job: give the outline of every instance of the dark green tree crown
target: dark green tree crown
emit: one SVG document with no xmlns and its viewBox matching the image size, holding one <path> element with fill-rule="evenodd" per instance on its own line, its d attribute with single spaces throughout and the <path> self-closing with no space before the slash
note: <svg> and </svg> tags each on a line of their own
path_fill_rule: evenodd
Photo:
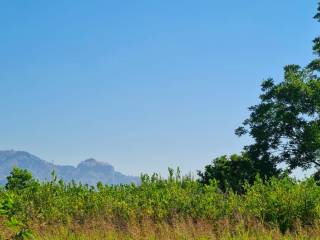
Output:
<svg viewBox="0 0 320 240">
<path fill-rule="evenodd" d="M 292 170 L 297 167 L 308 168 L 314 165 L 320 167 L 319 151 L 320 147 L 320 79 L 318 75 L 320 68 L 320 36 L 314 39 L 313 50 L 316 58 L 304 68 L 297 65 L 289 65 L 284 67 L 284 80 L 276 85 L 272 78 L 264 81 L 261 86 L 262 93 L 260 96 L 260 103 L 249 108 L 251 112 L 250 117 L 244 121 L 243 126 L 236 130 L 237 135 L 249 134 L 255 140 L 254 144 L 245 147 L 251 157 L 257 161 L 262 161 L 276 164 L 285 161 Z M 320 23 L 320 3 L 315 18 Z"/>
</svg>

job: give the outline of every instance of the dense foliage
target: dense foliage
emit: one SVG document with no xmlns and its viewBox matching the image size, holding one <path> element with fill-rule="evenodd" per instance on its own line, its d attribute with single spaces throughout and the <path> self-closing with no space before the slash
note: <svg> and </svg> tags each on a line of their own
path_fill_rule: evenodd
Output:
<svg viewBox="0 0 320 240">
<path fill-rule="evenodd" d="M 282 231 L 294 230 L 295 223 L 299 223 L 303 226 L 312 226 L 317 223 L 320 216 L 320 189 L 315 180 L 311 179 L 300 182 L 289 178 L 275 179 L 263 183 L 258 177 L 252 186 L 245 185 L 246 194 L 239 195 L 230 190 L 223 194 L 215 181 L 210 181 L 206 186 L 188 177 L 179 177 L 179 172 L 174 175 L 171 169 L 169 179 L 162 179 L 156 174 L 150 176 L 146 175 L 142 176 L 142 182 L 140 186 L 133 185 L 124 185 L 114 186 L 98 184 L 97 187 L 73 183 L 67 184 L 53 176 L 53 180 L 41 183 L 35 182 L 22 188 L 1 188 L 0 193 L 0 208 L 3 213 L 10 202 L 10 214 L 4 215 L 6 219 L 19 221 L 21 226 L 31 226 L 39 224 L 48 226 L 60 224 L 65 225 L 76 223 L 81 225 L 91 221 L 92 219 L 109 222 L 123 229 L 131 222 L 140 223 L 146 220 L 156 223 L 164 222 L 169 224 L 175 221 L 190 220 L 194 222 L 204 221 L 213 223 L 225 219 L 232 221 L 242 219 L 251 219 L 278 228 Z M 20 231 L 25 229 L 20 227 Z"/>
<path fill-rule="evenodd" d="M 247 133 L 254 139 L 254 143 L 245 148 L 251 159 L 265 167 L 269 165 L 274 167 L 279 163 L 284 162 L 292 169 L 299 167 L 306 169 L 314 166 L 320 168 L 320 79 L 319 75 L 320 67 L 320 37 L 314 38 L 314 42 L 313 50 L 317 58 L 305 67 L 301 67 L 297 65 L 289 65 L 284 68 L 284 81 L 276 84 L 273 79 L 267 79 L 262 84 L 262 93 L 260 96 L 260 103 L 250 107 L 251 114 L 249 118 L 244 121 L 244 125 L 235 131 L 240 136 Z M 320 6 L 314 19 L 320 20 Z M 268 171 L 268 167 L 264 170 Z"/>
<path fill-rule="evenodd" d="M 249 156 L 248 153 L 243 153 L 240 155 L 234 154 L 229 157 L 225 156 L 218 157 L 213 160 L 212 164 L 206 165 L 204 171 L 197 171 L 200 178 L 199 181 L 204 184 L 208 184 L 212 179 L 216 180 L 220 189 L 225 192 L 230 189 L 238 193 L 243 193 L 245 189 L 244 188 L 244 183 L 253 184 L 257 176 L 261 176 L 264 180 L 271 177 L 276 177 L 280 176 L 280 172 L 274 167 L 273 170 L 265 171 L 259 166 L 257 166 L 257 161 L 253 161 Z"/>
<path fill-rule="evenodd" d="M 244 192 L 243 183 L 253 184 L 256 175 L 258 175 L 265 180 L 283 175 L 283 170 L 278 168 L 280 163 L 285 163 L 289 171 L 299 167 L 305 169 L 313 167 L 319 170 L 315 175 L 316 179 L 320 179 L 320 79 L 319 73 L 320 69 L 320 37 L 316 37 L 313 42 L 314 44 L 313 48 L 316 58 L 304 68 L 297 65 L 289 65 L 284 68 L 284 81 L 276 84 L 273 79 L 268 79 L 262 82 L 261 88 L 260 103 L 249 108 L 251 114 L 235 132 L 239 136 L 249 134 L 254 140 L 253 144 L 244 147 L 244 151 L 241 155 L 223 156 L 214 159 L 211 164 L 206 166 L 203 172 L 197 172 L 200 178 L 200 182 L 207 184 L 213 179 L 217 180 L 220 188 L 224 191 L 230 188 L 239 193 Z M 314 18 L 320 23 L 320 4 L 319 2 L 318 12 Z"/>
</svg>

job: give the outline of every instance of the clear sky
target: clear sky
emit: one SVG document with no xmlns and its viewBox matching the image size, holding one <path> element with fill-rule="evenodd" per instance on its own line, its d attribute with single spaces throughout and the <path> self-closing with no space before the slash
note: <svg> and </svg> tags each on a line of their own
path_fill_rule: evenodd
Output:
<svg viewBox="0 0 320 240">
<path fill-rule="evenodd" d="M 235 137 L 234 132 L 248 114 L 247 107 L 258 102 L 259 86 L 264 78 L 273 77 L 279 82 L 282 77 L 282 69 L 284 65 L 293 63 L 305 65 L 312 59 L 312 40 L 318 33 L 318 25 L 312 18 L 316 11 L 317 0 L 248 0 L 152 1 L 148 0 L 134 1 L 39 1 L 26 1 L 1 1 L 0 6 L 0 111 L 0 149 L 26 150 L 44 159 L 60 164 L 74 165 L 89 157 L 108 162 L 124 173 L 137 175 L 141 172 L 159 172 L 164 174 L 168 166 L 180 166 L 183 172 L 194 172 L 210 162 L 215 156 L 239 152 L 250 139 Z"/>
</svg>

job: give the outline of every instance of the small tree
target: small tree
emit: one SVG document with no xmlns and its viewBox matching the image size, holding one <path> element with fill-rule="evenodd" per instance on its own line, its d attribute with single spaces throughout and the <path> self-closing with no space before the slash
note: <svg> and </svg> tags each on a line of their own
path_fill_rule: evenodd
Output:
<svg viewBox="0 0 320 240">
<path fill-rule="evenodd" d="M 7 178 L 7 182 L 5 186 L 6 189 L 15 191 L 24 189 L 25 188 L 34 185 L 36 182 L 33 178 L 31 173 L 27 170 L 14 167 L 11 172 L 10 174 Z"/>
</svg>

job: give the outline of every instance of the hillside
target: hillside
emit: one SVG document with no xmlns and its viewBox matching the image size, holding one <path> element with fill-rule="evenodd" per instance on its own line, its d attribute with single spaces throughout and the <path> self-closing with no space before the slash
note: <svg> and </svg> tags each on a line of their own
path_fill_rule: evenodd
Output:
<svg viewBox="0 0 320 240">
<path fill-rule="evenodd" d="M 128 176 L 116 171 L 114 167 L 108 163 L 100 162 L 91 158 L 81 162 L 77 166 L 57 165 L 53 164 L 27 152 L 23 151 L 18 151 L 10 150 L 8 151 L 0 151 L 0 184 L 4 184 L 6 182 L 6 178 L 10 173 L 11 169 L 15 166 L 21 168 L 31 171 L 34 177 L 40 180 L 50 179 L 52 170 L 55 170 L 59 178 L 63 179 L 67 182 L 74 180 L 77 182 L 86 183 L 90 185 L 94 185 L 99 181 L 110 184 L 116 184 L 139 183 L 139 178 L 134 176 Z"/>
</svg>

